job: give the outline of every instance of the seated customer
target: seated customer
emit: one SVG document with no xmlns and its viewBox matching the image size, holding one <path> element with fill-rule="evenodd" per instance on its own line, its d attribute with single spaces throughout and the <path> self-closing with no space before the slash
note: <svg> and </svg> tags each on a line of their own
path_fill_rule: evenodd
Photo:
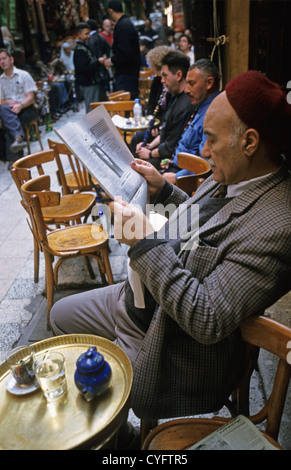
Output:
<svg viewBox="0 0 291 470">
<path fill-rule="evenodd" d="M 28 72 L 19 69 L 14 66 L 14 57 L 5 49 L 0 49 L 0 68 L 4 71 L 0 78 L 1 99 L 0 108 L 0 116 L 7 132 L 6 159 L 10 161 L 8 168 L 10 169 L 13 162 L 18 158 L 17 154 L 23 150 L 26 145 L 24 138 L 24 132 L 22 126 L 31 122 L 36 117 L 36 110 L 34 106 L 34 94 L 37 90 L 34 80 Z"/>
<path fill-rule="evenodd" d="M 148 52 L 147 57 L 154 75 L 151 86 L 148 101 L 145 112 L 145 115 L 154 115 L 159 121 L 159 127 L 161 127 L 166 115 L 169 104 L 171 100 L 171 96 L 167 91 L 162 82 L 161 77 L 162 59 L 170 51 L 170 47 L 162 45 L 154 48 Z M 146 131 L 138 131 L 132 137 L 130 145 L 131 152 L 137 157 L 136 148 L 138 143 L 143 142 Z M 158 135 L 159 131 L 157 128 L 153 128 L 150 132 L 146 141 L 146 143 L 150 143 Z"/>
<path fill-rule="evenodd" d="M 128 355 L 133 365 L 133 383 L 131 393 L 131 406 L 138 417 L 152 419 L 167 418 L 213 412 L 221 408 L 234 388 L 242 372 L 245 346 L 240 333 L 240 322 L 247 317 L 262 312 L 291 289 L 291 252 L 290 248 L 291 226 L 291 176 L 281 152 L 289 136 L 291 108 L 282 89 L 259 72 L 249 71 L 230 81 L 225 90 L 214 99 L 207 110 L 204 123 L 204 132 L 207 138 L 202 154 L 211 164 L 213 174 L 201 185 L 192 198 L 166 181 L 147 161 L 135 160 L 132 167 L 146 178 L 153 201 L 166 208 L 171 204 L 183 210 L 174 212 L 162 230 L 154 233 L 144 214 L 129 203 L 117 201 L 110 203 L 114 214 L 114 225 L 125 227 L 132 216 L 140 231 L 127 234 L 120 231 L 120 241 L 130 246 L 128 253 L 131 268 L 138 274 L 144 286 L 144 307 L 135 307 L 135 296 L 128 281 L 64 298 L 56 303 L 51 310 L 51 324 L 55 334 L 80 333 L 99 335 L 117 343 Z M 227 186 L 227 195 L 224 199 L 215 197 L 222 185 Z M 199 216 L 195 217 L 193 207 L 199 204 Z M 177 236 L 173 236 L 177 227 L 181 229 Z"/>
<path fill-rule="evenodd" d="M 162 82 L 172 97 L 171 101 L 164 120 L 160 134 L 151 142 L 144 147 L 140 142 L 136 148 L 136 153 L 138 157 L 147 160 L 159 169 L 161 160 L 173 154 L 184 128 L 190 117 L 193 111 L 193 107 L 188 96 L 184 92 L 186 84 L 186 75 L 189 68 L 189 60 L 184 54 L 179 51 L 170 51 L 163 57 L 161 70 Z"/>
<path fill-rule="evenodd" d="M 179 153 L 184 152 L 200 156 L 207 137 L 203 133 L 203 127 L 205 114 L 210 104 L 219 93 L 218 89 L 219 85 L 219 74 L 217 68 L 213 62 L 207 59 L 201 59 L 189 68 L 186 79 L 186 86 L 185 91 L 189 96 L 191 102 L 195 107 L 196 111 L 188 123 L 175 150 L 173 157 L 168 159 L 168 161 L 161 165 L 161 173 L 169 182 L 174 183 L 177 177 L 193 173 L 187 170 L 179 168 L 177 158 Z"/>
</svg>

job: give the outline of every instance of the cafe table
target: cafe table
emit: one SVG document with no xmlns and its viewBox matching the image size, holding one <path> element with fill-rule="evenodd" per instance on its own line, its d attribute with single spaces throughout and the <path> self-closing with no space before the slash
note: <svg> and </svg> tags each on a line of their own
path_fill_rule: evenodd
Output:
<svg viewBox="0 0 291 470">
<path fill-rule="evenodd" d="M 123 133 L 124 141 L 127 142 L 127 134 L 130 133 L 132 134 L 139 131 L 145 131 L 148 127 L 150 122 L 153 117 L 152 115 L 147 116 L 143 117 L 142 118 L 139 124 L 136 124 L 134 118 L 132 117 L 127 118 L 117 115 L 113 115 L 112 120 L 113 124 Z M 156 118 L 153 125 L 153 128 L 157 127 L 160 123 L 160 120 Z"/>
<path fill-rule="evenodd" d="M 132 369 L 130 361 L 122 349 L 109 340 L 97 336 L 79 334 L 58 336 L 37 342 L 32 345 L 35 356 L 45 355 L 48 350 L 60 351 L 64 356 L 67 382 L 67 393 L 60 401 L 48 403 L 37 383 L 28 389 L 16 387 L 9 390 L 10 369 L 6 361 L 0 364 L 0 450 L 41 450 L 102 449 L 110 439 L 114 439 L 120 426 L 127 417 L 129 406 L 129 400 L 132 383 Z M 88 403 L 78 390 L 74 381 L 74 374 L 78 357 L 92 346 L 96 346 L 98 351 L 110 365 L 112 370 L 112 376 L 109 389 L 102 395 Z"/>
</svg>

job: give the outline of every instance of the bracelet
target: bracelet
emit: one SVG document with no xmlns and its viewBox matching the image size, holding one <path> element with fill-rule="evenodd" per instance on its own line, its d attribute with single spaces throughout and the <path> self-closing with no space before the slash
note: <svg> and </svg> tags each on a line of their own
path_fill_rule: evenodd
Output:
<svg viewBox="0 0 291 470">
<path fill-rule="evenodd" d="M 152 151 L 150 151 L 149 154 L 149 158 L 152 158 Z"/>
</svg>

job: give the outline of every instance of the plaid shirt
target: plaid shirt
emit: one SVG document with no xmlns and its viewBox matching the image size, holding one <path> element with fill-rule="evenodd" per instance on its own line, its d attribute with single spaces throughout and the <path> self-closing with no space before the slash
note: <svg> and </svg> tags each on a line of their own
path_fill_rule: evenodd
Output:
<svg viewBox="0 0 291 470">
<path fill-rule="evenodd" d="M 181 251 L 176 255 L 169 243 L 150 244 L 148 250 L 136 256 L 132 246 L 130 264 L 153 295 L 158 305 L 134 365 L 134 374 L 132 392 L 132 407 L 137 416 L 144 418 L 166 418 L 211 412 L 221 408 L 235 386 L 241 373 L 244 346 L 241 338 L 239 324 L 245 317 L 262 312 L 290 290 L 291 268 L 291 176 L 284 164 L 280 169 L 233 199 L 200 228 L 200 239 L 204 241 L 195 250 Z M 187 199 L 185 194 L 174 186 L 171 196 L 163 203 L 193 204 L 217 186 L 211 176 L 200 187 L 193 198 Z"/>
</svg>

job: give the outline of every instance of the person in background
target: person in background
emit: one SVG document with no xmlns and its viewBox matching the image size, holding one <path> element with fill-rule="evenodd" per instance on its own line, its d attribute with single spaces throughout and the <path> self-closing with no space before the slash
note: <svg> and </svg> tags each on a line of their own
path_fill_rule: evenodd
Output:
<svg viewBox="0 0 291 470">
<path fill-rule="evenodd" d="M 149 63 L 154 77 L 152 81 L 148 102 L 145 111 L 145 115 L 153 115 L 155 111 L 155 118 L 159 120 L 159 127 L 152 128 L 146 142 L 148 145 L 158 135 L 166 115 L 167 110 L 171 101 L 171 95 L 167 91 L 162 82 L 161 76 L 162 60 L 165 55 L 172 50 L 167 46 L 163 45 L 154 48 L 149 51 L 147 55 L 147 60 Z M 130 145 L 130 149 L 133 155 L 137 158 L 136 149 L 138 142 L 143 142 L 146 131 L 138 131 L 133 135 Z"/>
<path fill-rule="evenodd" d="M 90 35 L 88 45 L 95 59 L 99 59 L 101 57 L 106 58 L 110 57 L 110 47 L 106 41 L 98 32 L 98 26 L 96 21 L 90 18 L 87 22 L 90 28 Z M 106 92 L 109 92 L 109 73 L 104 65 L 100 64 L 99 70 L 100 84 L 100 94 L 99 101 L 104 101 L 108 98 Z"/>
<path fill-rule="evenodd" d="M 140 39 L 140 49 L 141 63 L 141 67 L 145 68 L 149 68 L 150 66 L 147 60 L 147 55 L 149 51 L 151 48 L 151 43 L 149 39 L 147 38 Z"/>
<path fill-rule="evenodd" d="M 74 53 L 69 43 L 68 42 L 64 42 L 61 47 L 60 55 L 60 59 L 63 63 L 65 67 L 68 72 L 74 71 L 74 63 L 73 59 Z"/>
<path fill-rule="evenodd" d="M 175 50 L 177 49 L 175 41 L 175 35 L 173 30 L 172 29 L 168 29 L 167 36 L 168 44 L 171 49 Z"/>
<path fill-rule="evenodd" d="M 108 18 L 107 18 L 103 20 L 103 25 L 102 23 L 103 28 L 102 32 L 100 34 L 106 41 L 108 44 L 110 48 L 112 48 L 113 40 L 113 34 L 111 20 Z"/>
<path fill-rule="evenodd" d="M 74 58 L 75 76 L 76 82 L 80 89 L 84 97 L 86 112 L 87 114 L 90 110 L 90 103 L 100 101 L 100 93 L 102 77 L 100 77 L 100 70 L 102 66 L 97 58 L 94 57 L 88 45 L 88 43 L 90 36 L 90 26 L 86 23 L 82 22 L 77 26 L 78 38 L 74 52 Z"/>
<path fill-rule="evenodd" d="M 145 25 L 144 26 L 140 31 L 140 40 L 147 39 L 149 40 L 150 47 L 151 49 L 154 45 L 154 42 L 157 38 L 158 40 L 158 35 L 156 31 L 152 28 L 152 22 L 151 20 L 147 18 L 145 21 Z"/>
<path fill-rule="evenodd" d="M 192 43 L 191 45 L 191 40 L 189 36 L 185 34 L 181 34 L 183 35 L 180 35 L 178 43 L 179 50 L 188 56 L 190 60 L 190 66 L 194 64 L 195 60 L 194 52 L 191 49 Z"/>
<path fill-rule="evenodd" d="M 186 84 L 186 77 L 189 67 L 189 60 L 184 54 L 179 51 L 169 51 L 162 59 L 161 76 L 161 80 L 163 84 L 172 97 L 164 120 L 162 124 L 162 128 L 160 134 L 151 142 L 144 147 L 140 142 L 136 148 L 136 153 L 138 157 L 148 161 L 153 164 L 156 168 L 160 168 L 161 160 L 168 157 L 173 154 L 184 128 L 193 112 L 193 107 L 187 94 L 184 92 Z"/>
<path fill-rule="evenodd" d="M 15 44 L 14 39 L 12 35 L 7 26 L 1 26 L 2 39 L 4 44 L 4 46 L 8 51 L 12 55 L 15 49 Z"/>
<path fill-rule="evenodd" d="M 167 23 L 167 15 L 163 14 L 162 18 L 162 22 L 161 26 L 158 29 L 158 39 L 162 41 L 164 45 L 169 45 L 168 36 L 170 29 Z"/>
<path fill-rule="evenodd" d="M 173 156 L 168 162 L 161 166 L 161 173 L 169 182 L 174 183 L 177 177 L 193 174 L 192 172 L 178 167 L 178 154 L 184 152 L 196 155 L 201 156 L 204 145 L 206 141 L 206 136 L 203 131 L 204 120 L 206 112 L 209 106 L 219 93 L 219 74 L 216 65 L 208 59 L 201 59 L 189 67 L 186 79 L 185 93 L 187 93 L 193 106 L 195 107 L 195 111 L 191 117 L 180 139 Z"/>
<path fill-rule="evenodd" d="M 34 105 L 35 92 L 38 90 L 31 75 L 26 71 L 19 69 L 14 66 L 14 57 L 5 49 L 0 49 L 0 67 L 3 72 L 0 78 L 0 116 L 7 132 L 6 141 L 6 159 L 9 160 L 8 169 L 10 169 L 14 161 L 18 159 L 26 144 L 24 137 L 23 124 L 29 124 L 36 116 L 36 109 Z"/>
<path fill-rule="evenodd" d="M 114 66 L 115 68 L 115 91 L 122 90 L 131 92 L 131 98 L 132 100 L 138 97 L 139 92 L 138 85 L 140 66 L 140 60 L 139 39 L 138 34 L 134 26 L 128 17 L 123 13 L 122 2 L 115 0 L 111 0 L 108 4 L 108 13 L 111 19 L 115 23 L 114 30 L 114 38 L 112 48 L 112 53 L 111 58 L 98 60 L 107 67 Z"/>
</svg>

